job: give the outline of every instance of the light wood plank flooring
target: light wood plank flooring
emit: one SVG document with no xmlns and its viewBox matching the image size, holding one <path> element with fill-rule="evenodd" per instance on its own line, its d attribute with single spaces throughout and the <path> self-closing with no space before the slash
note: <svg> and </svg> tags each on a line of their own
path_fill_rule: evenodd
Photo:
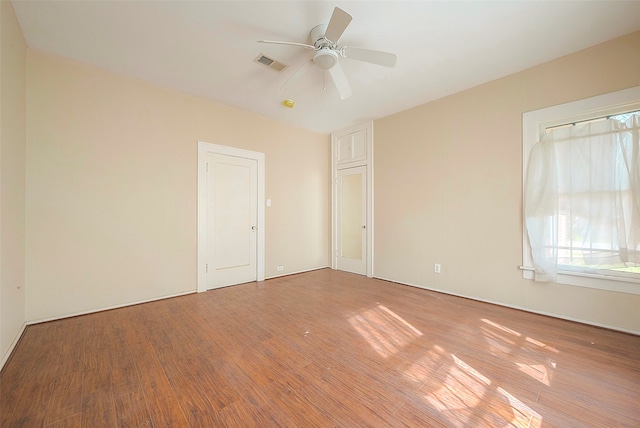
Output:
<svg viewBox="0 0 640 428">
<path fill-rule="evenodd" d="M 29 326 L 0 375 L 0 427 L 271 427 L 397 427 L 401 426 L 492 427 L 640 427 L 640 337 L 546 317 L 351 274 L 326 269 L 46 323 Z"/>
</svg>

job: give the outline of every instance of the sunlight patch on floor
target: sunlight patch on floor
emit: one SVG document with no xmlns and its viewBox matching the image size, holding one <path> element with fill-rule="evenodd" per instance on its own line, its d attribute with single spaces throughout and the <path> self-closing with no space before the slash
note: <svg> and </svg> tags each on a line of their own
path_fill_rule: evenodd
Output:
<svg viewBox="0 0 640 428">
<path fill-rule="evenodd" d="M 524 335 L 503 325 L 487 319 L 480 320 L 487 325 L 481 328 L 491 352 L 499 356 L 502 354 L 513 354 L 514 349 L 531 349 L 531 345 L 553 353 L 558 353 L 558 350 L 538 340 Z M 545 385 L 550 387 L 552 374 L 555 365 L 551 359 L 547 359 L 546 362 L 537 361 L 533 362 L 513 362 L 518 370 Z"/>
<path fill-rule="evenodd" d="M 499 331 L 507 333 L 515 338 L 523 338 L 527 342 L 549 351 L 556 353 L 560 352 L 557 349 L 531 337 L 525 336 L 518 332 L 505 326 L 490 320 L 482 318 L 481 321 Z M 506 342 L 510 344 L 515 344 L 516 342 L 512 339 L 506 339 L 506 336 L 499 336 L 495 331 L 493 332 L 490 330 L 483 328 L 485 334 L 494 337 L 499 337 Z"/>
<path fill-rule="evenodd" d="M 487 385 L 491 384 L 491 380 L 484 376 L 472 367 L 454 355 L 452 357 L 457 366 L 461 368 L 466 372 L 471 375 L 476 379 Z"/>
<path fill-rule="evenodd" d="M 549 351 L 556 353 L 560 352 L 555 348 L 551 346 L 545 344 L 535 339 L 528 337 L 526 337 L 526 341 L 537 346 Z"/>
<path fill-rule="evenodd" d="M 525 404 L 523 402 L 507 392 L 507 391 L 500 387 L 496 390 L 505 397 L 506 397 L 510 404 L 512 408 L 519 411 L 523 414 L 528 415 L 540 421 L 542 420 L 542 416 Z"/>
<path fill-rule="evenodd" d="M 549 386 L 549 378 L 547 369 L 544 365 L 540 364 L 530 364 L 516 363 L 518 370 L 525 374 L 542 383 L 547 386 Z"/>
<path fill-rule="evenodd" d="M 378 305 L 351 317 L 348 320 L 351 325 L 370 345 L 377 353 L 386 358 L 393 355 L 417 337 L 422 336 L 423 333 L 417 329 L 397 314 L 379 303 Z"/>
<path fill-rule="evenodd" d="M 440 411 L 448 411 L 472 408 L 479 404 L 486 393 L 491 381 L 469 365 L 454 355 L 451 355 L 455 363 L 449 370 L 442 386 L 439 390 L 435 391 L 427 396 L 427 401 Z"/>
<path fill-rule="evenodd" d="M 491 380 L 473 367 L 454 355 L 450 355 L 454 363 L 450 368 L 441 387 L 425 396 L 425 400 L 432 406 L 439 411 L 450 415 L 452 424 L 459 423 L 463 426 L 478 424 L 479 421 L 493 425 L 523 427 L 540 426 L 542 419 L 541 415 L 503 388 L 492 384 Z M 486 404 L 480 406 L 480 402 L 490 400 L 491 413 L 487 413 L 482 407 L 487 408 Z"/>
<path fill-rule="evenodd" d="M 429 378 L 433 376 L 436 371 L 442 366 L 443 355 L 445 355 L 445 350 L 436 344 L 433 348 L 412 363 L 404 372 L 405 377 L 409 379 L 419 387 Z"/>
<path fill-rule="evenodd" d="M 481 321 L 494 327 L 500 330 L 515 336 L 519 337 L 523 336 L 518 332 L 516 332 L 516 331 L 487 319 L 481 319 Z"/>
<path fill-rule="evenodd" d="M 489 332 L 484 332 L 484 334 L 486 341 L 489 346 L 489 351 L 493 354 L 510 354 L 513 350 L 516 345 L 516 343 L 505 339 L 501 336 L 495 335 Z"/>
</svg>

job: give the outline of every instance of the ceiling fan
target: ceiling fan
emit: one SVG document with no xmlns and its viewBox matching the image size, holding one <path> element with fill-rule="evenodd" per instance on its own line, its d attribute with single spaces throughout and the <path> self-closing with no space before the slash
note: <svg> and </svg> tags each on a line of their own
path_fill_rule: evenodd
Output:
<svg viewBox="0 0 640 428">
<path fill-rule="evenodd" d="M 342 99 L 348 98 L 351 94 L 351 88 L 346 76 L 339 62 L 339 58 L 347 58 L 388 67 L 394 67 L 397 59 L 396 54 L 349 46 L 338 46 L 339 41 L 352 19 L 351 15 L 342 9 L 335 7 L 328 24 L 322 24 L 315 27 L 310 31 L 311 44 L 281 41 L 265 40 L 260 40 L 259 43 L 279 44 L 297 46 L 314 50 L 315 54 L 310 61 L 323 70 L 328 71 Z"/>
</svg>

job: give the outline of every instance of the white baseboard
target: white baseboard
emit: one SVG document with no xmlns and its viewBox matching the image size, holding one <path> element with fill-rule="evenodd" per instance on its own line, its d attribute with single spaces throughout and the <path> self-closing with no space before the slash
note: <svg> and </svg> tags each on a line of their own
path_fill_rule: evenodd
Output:
<svg viewBox="0 0 640 428">
<path fill-rule="evenodd" d="M 3 356 L 1 361 L 0 362 L 0 370 L 3 370 L 2 369 L 12 353 L 15 347 L 19 341 L 26 328 L 27 324 L 28 323 L 23 323 L 21 327 L 7 350 Z"/>
<path fill-rule="evenodd" d="M 548 312 L 535 310 L 515 305 L 510 305 L 500 302 L 464 295 L 411 283 L 402 282 L 395 280 L 376 276 L 375 278 L 382 280 L 432 291 L 458 297 L 509 308 L 560 319 L 608 329 L 622 332 L 638 336 L 640 336 L 640 331 L 636 331 L 606 324 L 598 323 L 592 321 L 575 318 Z"/>
<path fill-rule="evenodd" d="M 46 318 L 27 321 L 25 325 L 31 325 L 58 320 L 100 312 L 145 303 L 191 294 L 198 292 L 194 290 L 160 297 L 137 301 L 95 309 Z M 324 266 L 293 272 L 289 272 L 279 275 L 267 277 L 265 279 L 271 279 L 291 275 L 308 272 L 321 269 L 330 268 L 330 266 Z"/>
<path fill-rule="evenodd" d="M 195 293 L 197 292 L 195 290 L 159 297 L 131 302 L 123 304 L 106 307 L 58 316 L 57 316 L 29 321 L 25 324 L 30 325 L 53 321 L 84 315 L 115 309 L 161 300 L 182 296 Z"/>
<path fill-rule="evenodd" d="M 323 267 L 319 267 L 293 272 L 289 272 L 277 275 L 266 277 L 265 280 L 277 278 L 292 275 L 309 272 L 322 269 L 331 268 L 331 266 L 321 266 Z"/>
</svg>

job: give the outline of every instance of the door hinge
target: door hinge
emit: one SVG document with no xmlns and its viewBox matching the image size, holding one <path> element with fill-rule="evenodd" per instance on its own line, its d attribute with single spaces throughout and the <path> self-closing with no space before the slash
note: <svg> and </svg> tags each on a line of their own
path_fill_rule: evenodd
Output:
<svg viewBox="0 0 640 428">
<path fill-rule="evenodd" d="M 205 266 L 205 273 L 208 273 L 208 262 Z"/>
<path fill-rule="evenodd" d="M 208 162 L 204 165 L 206 165 L 206 171 L 208 174 L 208 168 L 209 170 L 208 166 L 209 168 L 209 163 Z"/>
</svg>

